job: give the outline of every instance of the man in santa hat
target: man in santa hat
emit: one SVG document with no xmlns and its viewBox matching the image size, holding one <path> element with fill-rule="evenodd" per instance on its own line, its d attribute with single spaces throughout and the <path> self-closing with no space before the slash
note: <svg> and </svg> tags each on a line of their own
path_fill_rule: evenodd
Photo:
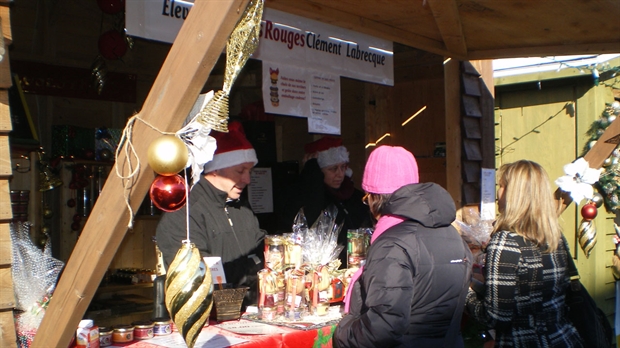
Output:
<svg viewBox="0 0 620 348">
<path fill-rule="evenodd" d="M 215 138 L 217 147 L 213 159 L 204 166 L 204 174 L 189 194 L 189 230 L 191 241 L 199 250 L 202 256 L 220 256 L 222 261 L 227 283 L 231 283 L 234 287 L 249 286 L 250 290 L 243 305 L 257 302 L 257 272 L 263 268 L 263 246 L 264 232 L 259 229 L 259 223 L 247 201 L 241 198 L 242 192 L 250 182 L 250 172 L 258 161 L 255 150 L 245 136 L 242 126 L 239 122 L 230 122 L 228 133 L 213 131 L 209 134 Z M 162 253 L 166 269 L 171 263 L 186 237 L 186 206 L 179 210 L 163 214 L 156 231 L 157 244 Z"/>
</svg>

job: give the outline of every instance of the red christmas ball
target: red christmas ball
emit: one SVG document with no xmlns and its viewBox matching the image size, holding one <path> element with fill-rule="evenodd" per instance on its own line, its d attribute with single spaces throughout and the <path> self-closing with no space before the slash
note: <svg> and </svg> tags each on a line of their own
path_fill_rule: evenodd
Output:
<svg viewBox="0 0 620 348">
<path fill-rule="evenodd" d="M 71 225 L 71 229 L 74 231 L 76 231 L 80 230 L 81 226 L 79 222 L 73 222 Z"/>
<path fill-rule="evenodd" d="M 71 208 L 75 207 L 76 205 L 76 200 L 72 198 L 67 201 L 67 206 Z"/>
<path fill-rule="evenodd" d="M 593 203 L 590 203 L 586 204 L 582 207 L 581 212 L 582 217 L 586 220 L 590 220 L 594 219 L 597 215 L 597 208 L 595 204 Z"/>
<path fill-rule="evenodd" d="M 125 6 L 125 0 L 97 0 L 97 3 L 99 7 L 104 13 L 111 14 L 116 14 L 124 10 Z"/>
<path fill-rule="evenodd" d="M 180 175 L 176 174 L 177 175 L 165 176 L 159 175 L 154 180 L 150 188 L 150 197 L 156 207 L 164 211 L 169 212 L 176 211 L 185 205 L 186 201 L 186 192 L 185 181 Z"/>
<path fill-rule="evenodd" d="M 127 49 L 127 43 L 124 37 L 119 31 L 112 29 L 102 34 L 99 39 L 98 44 L 99 50 L 102 56 L 107 59 L 111 60 L 115 60 L 120 58 L 126 53 Z"/>
<path fill-rule="evenodd" d="M 76 213 L 76 214 L 73 215 L 73 221 L 76 222 L 80 222 L 82 218 L 81 215 Z"/>
</svg>

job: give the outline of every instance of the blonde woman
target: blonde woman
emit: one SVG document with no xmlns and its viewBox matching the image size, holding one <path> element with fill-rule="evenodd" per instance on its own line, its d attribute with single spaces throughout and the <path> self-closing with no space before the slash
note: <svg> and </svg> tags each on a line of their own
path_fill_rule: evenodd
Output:
<svg viewBox="0 0 620 348">
<path fill-rule="evenodd" d="M 521 160 L 516 162 L 503 165 L 498 172 L 499 182 L 498 197 L 499 215 L 487 247 L 485 270 L 485 283 L 482 291 L 469 290 L 466 303 L 468 313 L 476 319 L 496 331 L 495 347 L 583 347 L 583 343 L 576 329 L 566 318 L 565 293 L 569 283 L 566 245 L 563 239 L 549 178 L 541 166 L 533 161 Z"/>
</svg>

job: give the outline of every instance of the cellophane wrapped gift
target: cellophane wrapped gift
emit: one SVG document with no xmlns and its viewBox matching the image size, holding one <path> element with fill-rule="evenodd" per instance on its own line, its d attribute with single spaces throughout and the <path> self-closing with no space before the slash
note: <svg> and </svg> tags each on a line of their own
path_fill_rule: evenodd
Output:
<svg viewBox="0 0 620 348">
<path fill-rule="evenodd" d="M 343 225 L 334 223 L 337 211 L 336 206 L 332 206 L 322 212 L 313 226 L 309 228 L 302 208 L 296 216 L 292 233 L 287 233 L 281 236 L 267 236 L 265 244 L 265 268 L 259 272 L 259 318 L 266 321 L 298 321 L 310 314 L 320 314 L 327 313 L 331 301 L 340 300 L 343 295 L 344 284 L 338 279 L 344 274 L 344 270 L 338 270 L 340 263 L 339 254 L 345 246 L 337 245 L 338 235 Z"/>
<path fill-rule="evenodd" d="M 51 256 L 51 241 L 49 237 L 42 251 L 30 240 L 30 230 L 31 224 L 27 222 L 13 222 L 10 226 L 12 249 L 12 267 L 11 267 L 16 304 L 15 321 L 19 347 L 30 347 L 39 326 L 42 320 L 56 285 L 58 277 L 65 263 Z"/>
<path fill-rule="evenodd" d="M 482 220 L 477 210 L 469 209 L 466 215 L 467 217 L 466 222 L 458 220 L 455 220 L 455 224 L 462 237 L 467 243 L 474 257 L 474 263 L 480 265 L 484 264 L 485 255 L 484 251 L 489 240 L 492 229 L 493 220 Z"/>
</svg>

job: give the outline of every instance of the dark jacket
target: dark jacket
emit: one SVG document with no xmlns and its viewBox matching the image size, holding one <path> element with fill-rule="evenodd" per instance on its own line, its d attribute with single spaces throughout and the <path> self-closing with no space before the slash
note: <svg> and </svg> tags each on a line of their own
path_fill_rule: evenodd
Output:
<svg viewBox="0 0 620 348">
<path fill-rule="evenodd" d="M 478 294 L 470 289 L 467 298 L 467 310 L 475 319 L 496 331 L 495 347 L 583 347 L 583 343 L 576 329 L 568 319 L 566 312 L 565 293 L 569 285 L 569 276 L 567 269 L 568 254 L 562 241 L 553 253 L 545 253 L 534 243 L 513 232 L 505 231 L 496 231 L 492 236 L 487 246 L 484 293 Z"/>
<path fill-rule="evenodd" d="M 196 245 L 202 256 L 221 256 L 227 281 L 236 287 L 243 286 L 251 286 L 250 291 L 256 291 L 257 272 L 263 268 L 263 245 L 264 233 L 259 228 L 258 221 L 246 201 L 227 201 L 227 193 L 216 188 L 203 177 L 192 189 L 189 196 L 190 215 L 189 219 L 190 241 Z M 156 231 L 157 244 L 161 251 L 167 268 L 174 258 L 181 245 L 181 241 L 186 239 L 186 206 L 177 211 L 163 214 Z M 254 258 L 247 258 L 252 254 L 256 255 L 260 260 L 256 263 Z"/>
<path fill-rule="evenodd" d="M 324 175 L 320 168 L 316 159 L 311 159 L 306 162 L 298 179 L 292 187 L 288 189 L 285 195 L 284 204 L 279 210 L 279 217 L 278 228 L 280 232 L 291 232 L 294 219 L 302 207 L 309 227 L 317 220 L 321 211 L 333 204 L 338 208 L 338 214 L 336 220 L 337 225 L 342 222 L 343 226 L 339 235 L 338 244 L 345 246 L 340 256 L 344 267 L 346 263 L 347 230 L 365 227 L 373 227 L 368 207 L 361 201 L 365 193 L 353 187 L 353 183 L 346 176 L 342 186 L 349 185 L 350 193 L 343 193 L 329 189 L 324 183 Z"/>
<path fill-rule="evenodd" d="M 441 347 L 455 312 L 459 323 L 463 305 L 457 306 L 459 299 L 466 291 L 471 275 L 471 252 L 451 223 L 455 220 L 455 205 L 450 195 L 443 188 L 433 183 L 407 185 L 395 191 L 385 206 L 382 215 L 397 215 L 408 219 L 388 229 L 371 244 L 363 273 L 353 287 L 350 305 L 350 313 L 341 320 L 333 335 L 334 347 Z"/>
</svg>

